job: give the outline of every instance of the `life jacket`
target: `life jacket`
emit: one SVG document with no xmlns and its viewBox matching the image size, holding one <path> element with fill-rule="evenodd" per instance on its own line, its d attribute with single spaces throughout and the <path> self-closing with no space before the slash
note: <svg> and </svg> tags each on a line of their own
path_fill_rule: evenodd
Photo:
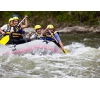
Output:
<svg viewBox="0 0 100 90">
<path fill-rule="evenodd" d="M 45 36 L 47 37 L 45 38 L 46 40 L 55 42 L 54 35 L 57 33 L 59 36 L 59 32 L 55 31 L 52 33 L 52 36 L 48 31 Z"/>
<path fill-rule="evenodd" d="M 23 31 L 22 31 L 20 26 L 13 26 L 14 32 L 11 33 L 13 34 L 11 34 L 13 38 L 22 38 L 22 35 Z M 5 31 L 5 35 L 10 35 L 11 26 L 8 24 L 7 25 L 7 30 Z"/>
<path fill-rule="evenodd" d="M 36 33 L 35 32 L 36 39 L 43 40 L 45 39 L 43 35 L 42 34 L 40 35 Z"/>
<path fill-rule="evenodd" d="M 14 30 L 14 32 L 12 32 L 12 37 L 15 38 L 22 38 L 22 34 L 23 32 L 21 28 L 21 26 L 13 26 Z"/>
</svg>

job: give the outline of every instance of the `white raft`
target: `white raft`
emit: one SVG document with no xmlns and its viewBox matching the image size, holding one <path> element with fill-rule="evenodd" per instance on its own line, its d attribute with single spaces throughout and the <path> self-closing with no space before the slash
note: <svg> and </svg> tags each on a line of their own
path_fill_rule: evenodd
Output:
<svg viewBox="0 0 100 90">
<path fill-rule="evenodd" d="M 54 53 L 58 54 L 62 54 L 63 53 L 59 47 L 54 43 L 49 41 L 39 40 L 33 40 L 33 41 L 22 44 L 16 45 L 8 45 L 8 46 L 10 50 L 3 54 L 9 55 L 10 54 L 19 54 L 17 55 L 29 53 L 36 54 L 44 54 L 42 55 L 49 54 L 54 54 Z"/>
</svg>

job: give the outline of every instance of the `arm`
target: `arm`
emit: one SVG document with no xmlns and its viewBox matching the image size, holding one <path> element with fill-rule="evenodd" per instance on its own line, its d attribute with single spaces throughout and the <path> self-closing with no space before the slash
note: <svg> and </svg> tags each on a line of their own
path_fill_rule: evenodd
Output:
<svg viewBox="0 0 100 90">
<path fill-rule="evenodd" d="M 59 44 L 63 52 L 64 48 L 63 43 L 60 41 Z"/>
<path fill-rule="evenodd" d="M 25 20 L 25 25 L 21 25 L 21 27 L 22 29 L 27 27 L 28 25 L 27 20 L 27 16 L 24 17 L 26 17 Z"/>
<path fill-rule="evenodd" d="M 0 33 L 4 35 L 5 33 L 5 31 L 4 33 L 0 27 Z"/>
<path fill-rule="evenodd" d="M 7 30 L 7 25 L 3 25 L 0 29 L 0 33 L 4 35 L 6 33 L 2 30 Z"/>
<path fill-rule="evenodd" d="M 58 33 L 54 34 L 55 39 L 56 39 L 60 46 L 63 51 L 64 49 L 64 47 L 62 42 L 58 34 L 56 34 Z"/>
<path fill-rule="evenodd" d="M 31 35 L 29 33 L 29 39 L 32 40 L 36 38 L 36 35 L 35 34 Z"/>
<path fill-rule="evenodd" d="M 33 32 L 31 32 L 33 31 L 29 32 L 29 40 L 31 36 L 32 36 Z"/>
<path fill-rule="evenodd" d="M 10 33 L 14 32 L 14 28 L 12 26 L 10 32 Z"/>
<path fill-rule="evenodd" d="M 47 27 L 44 31 L 43 29 L 42 35 L 45 35 L 48 29 Z"/>
</svg>

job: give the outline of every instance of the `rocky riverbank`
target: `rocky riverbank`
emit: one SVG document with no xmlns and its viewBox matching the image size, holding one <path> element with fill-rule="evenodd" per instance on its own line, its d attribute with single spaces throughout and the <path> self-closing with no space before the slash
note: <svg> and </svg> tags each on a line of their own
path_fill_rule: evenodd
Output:
<svg viewBox="0 0 100 90">
<path fill-rule="evenodd" d="M 90 27 L 86 26 L 82 27 L 84 26 L 74 26 L 70 27 L 66 27 L 61 29 L 59 28 L 56 30 L 59 31 L 61 33 L 91 33 L 89 32 L 96 33 L 100 33 L 100 27 L 99 26 L 95 27 Z M 35 32 L 34 28 L 26 28 L 24 29 L 26 33 L 31 32 L 31 31 Z"/>
<path fill-rule="evenodd" d="M 74 33 L 72 32 L 81 33 L 89 33 L 90 32 L 95 33 L 99 33 L 100 31 L 100 27 L 88 27 L 78 26 L 74 26 L 72 27 L 66 27 L 62 29 L 58 29 L 59 32 L 64 33 Z"/>
</svg>

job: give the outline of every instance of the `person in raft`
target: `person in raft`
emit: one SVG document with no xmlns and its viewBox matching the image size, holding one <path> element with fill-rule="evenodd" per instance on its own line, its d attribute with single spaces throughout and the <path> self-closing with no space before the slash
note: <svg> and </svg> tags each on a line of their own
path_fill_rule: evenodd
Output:
<svg viewBox="0 0 100 90">
<path fill-rule="evenodd" d="M 46 40 L 54 42 L 57 46 L 61 48 L 61 50 L 65 53 L 67 53 L 67 51 L 65 50 L 62 42 L 59 35 L 59 32 L 55 31 L 55 29 L 53 25 L 51 23 L 49 26 L 48 24 L 46 28 L 43 32 L 44 37 L 45 35 Z"/>
<path fill-rule="evenodd" d="M 11 37 L 12 44 L 20 44 L 25 43 L 29 41 L 27 38 L 23 38 L 23 29 L 27 27 L 28 26 L 27 23 L 27 16 L 24 17 L 26 17 L 25 20 L 25 25 L 22 25 L 22 24 L 18 26 L 19 22 L 19 18 L 17 16 L 12 18 L 14 19 L 13 22 L 13 31 Z"/>
<path fill-rule="evenodd" d="M 25 35 L 25 31 L 24 30 L 20 30 L 17 32 L 21 33 L 21 34 L 24 39 Z M 15 14 L 11 17 L 15 18 L 13 17 L 17 18 L 16 17 L 19 19 L 19 15 L 18 14 Z M 27 21 L 24 22 L 27 23 Z M 27 27 L 26 25 L 25 27 Z M 26 15 L 26 17 L 27 17 L 27 16 Z M 19 22 L 20 22 L 21 21 L 19 21 Z"/>
<path fill-rule="evenodd" d="M 15 19 L 11 18 L 8 20 L 8 24 L 3 25 L 0 29 L 0 32 L 3 36 L 8 35 L 12 32 L 11 29 L 13 26 L 13 20 Z"/>
<path fill-rule="evenodd" d="M 30 32 L 29 35 L 29 39 L 32 40 L 36 39 L 43 40 L 44 40 L 44 36 L 42 34 L 42 29 L 41 25 L 35 25 L 34 29 L 35 31 L 34 35 L 33 32 Z"/>
</svg>

